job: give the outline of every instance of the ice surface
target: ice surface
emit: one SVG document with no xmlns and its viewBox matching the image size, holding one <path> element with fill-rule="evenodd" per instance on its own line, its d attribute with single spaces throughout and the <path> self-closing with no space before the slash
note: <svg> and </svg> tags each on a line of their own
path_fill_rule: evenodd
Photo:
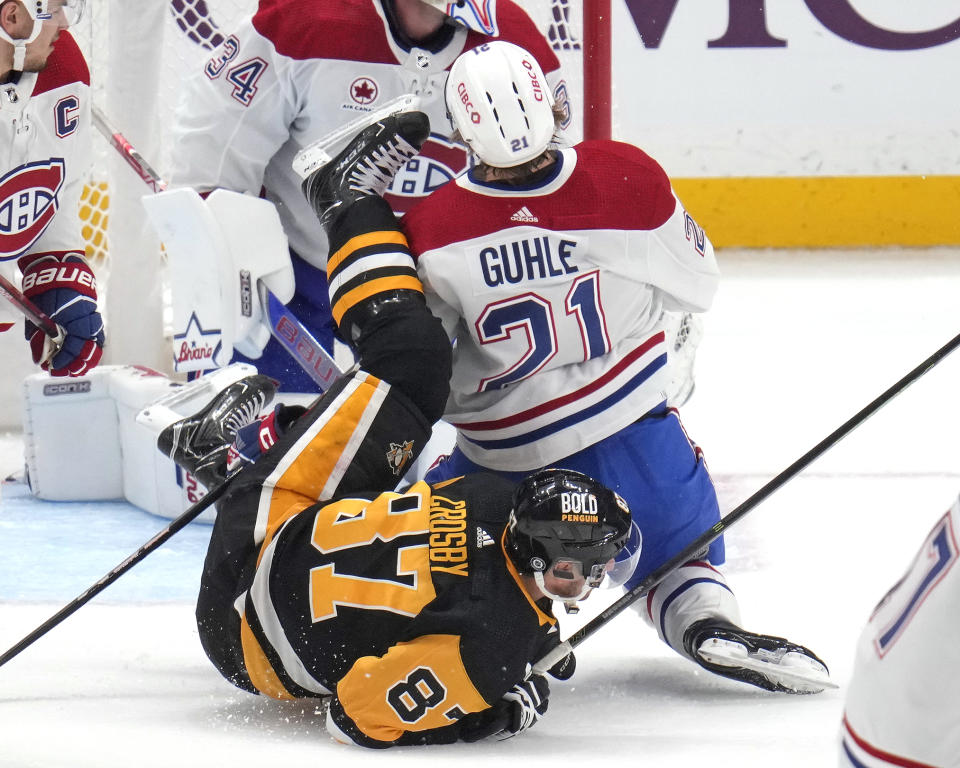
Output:
<svg viewBox="0 0 960 768">
<path fill-rule="evenodd" d="M 956 397 L 960 355 L 950 357 L 836 448 L 760 505 L 728 534 L 728 578 L 739 597 L 746 628 L 785 636 L 811 648 L 827 662 L 840 689 L 813 696 L 777 696 L 711 675 L 668 651 L 631 610 L 617 617 L 578 648 L 578 673 L 569 683 L 554 683 L 549 715 L 533 730 L 510 741 L 374 752 L 338 745 L 329 738 L 313 702 L 280 703 L 242 693 L 223 681 L 202 654 L 193 620 L 192 603 L 209 527 L 191 524 L 100 596 L 0 669 L 0 767 L 212 766 L 414 764 L 423 765 L 554 765 L 559 760 L 595 763 L 609 757 L 652 768 L 708 764 L 713 768 L 834 766 L 837 729 L 857 636 L 873 605 L 906 568 L 925 534 L 960 490 L 960 409 Z M 724 280 L 698 356 L 698 390 L 682 415 L 689 434 L 705 449 L 725 511 L 729 511 L 959 331 L 960 258 L 955 250 L 720 254 Z M 8 483 L 0 492 L 0 650 L 8 648 L 168 524 L 124 504 L 39 504 L 26 495 L 22 486 Z M 23 460 L 18 435 L 0 436 L 0 472 L 9 473 Z M 615 595 L 600 591 L 589 600 L 577 623 L 561 620 L 564 636 L 601 609 Z"/>
</svg>

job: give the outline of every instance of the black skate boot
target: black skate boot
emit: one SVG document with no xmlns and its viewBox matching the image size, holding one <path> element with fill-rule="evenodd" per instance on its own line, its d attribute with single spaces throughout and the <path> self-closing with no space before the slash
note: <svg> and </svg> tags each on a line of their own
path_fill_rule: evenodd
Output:
<svg viewBox="0 0 960 768">
<path fill-rule="evenodd" d="M 798 694 L 818 693 L 829 687 L 838 687 L 830 681 L 827 666 L 808 649 L 778 637 L 753 634 L 721 620 L 707 619 L 692 624 L 684 634 L 684 647 L 699 665 L 712 672 L 771 691 Z"/>
<path fill-rule="evenodd" d="M 158 448 L 179 466 L 192 474 L 209 489 L 224 481 L 226 476 L 227 454 L 237 432 L 243 427 L 253 422 L 275 393 L 276 385 L 268 376 L 252 375 L 243 378 L 226 387 L 206 406 L 195 414 L 169 425 L 160 434 L 157 440 Z"/>
<path fill-rule="evenodd" d="M 416 155 L 429 134 L 429 120 L 423 112 L 413 111 L 388 116 L 361 130 L 342 152 L 303 180 L 302 190 L 325 227 L 340 208 L 363 197 L 382 196 L 398 171 L 408 160 Z"/>
</svg>

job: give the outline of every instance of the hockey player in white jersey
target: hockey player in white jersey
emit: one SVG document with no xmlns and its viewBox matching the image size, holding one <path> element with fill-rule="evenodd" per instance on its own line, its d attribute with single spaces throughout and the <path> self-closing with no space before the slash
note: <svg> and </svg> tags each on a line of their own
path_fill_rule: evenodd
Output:
<svg viewBox="0 0 960 768">
<path fill-rule="evenodd" d="M 446 418 L 458 428 L 456 451 L 427 475 L 431 482 L 491 469 L 514 481 L 543 467 L 564 467 L 596 477 L 627 499 L 643 532 L 642 557 L 628 585 L 635 585 L 718 521 L 720 508 L 700 450 L 685 435 L 676 411 L 665 406 L 667 342 L 660 323 L 663 308 L 701 313 L 709 308 L 720 278 L 711 243 L 674 194 L 660 165 L 634 146 L 610 141 L 585 142 L 564 150 L 556 148 L 554 102 L 536 57 L 512 44 L 497 40 L 464 54 L 452 66 L 445 93 L 453 123 L 474 154 L 477 165 L 414 207 L 398 227 L 354 228 L 331 255 L 327 267 L 333 316 L 341 319 L 368 286 L 404 285 L 407 246 L 416 259 L 427 302 L 456 344 Z M 736 598 L 717 567 L 725 558 L 721 539 L 667 577 L 642 602 L 642 613 L 668 645 L 712 672 L 774 691 L 812 694 L 830 684 L 826 667 L 812 652 L 785 639 L 742 630 Z M 405 149 L 392 118 L 366 129 L 337 157 L 306 180 L 303 189 L 322 221 L 336 223 L 342 201 L 378 192 L 371 180 L 393 170 L 385 159 Z"/>
<path fill-rule="evenodd" d="M 289 241 L 297 290 L 288 306 L 328 350 L 333 352 L 334 324 L 330 317 L 324 271 L 328 245 L 324 231 L 301 195 L 299 179 L 290 162 L 299 150 L 355 118 L 407 93 L 416 94 L 435 127 L 418 158 L 399 173 L 386 198 L 398 213 L 460 172 L 468 164 L 464 146 L 451 141 L 444 117 L 443 88 L 448 68 L 459 54 L 492 38 L 511 40 L 534 51 L 548 72 L 549 87 L 559 100 L 567 97 L 556 56 L 529 16 L 512 0 L 311 0 L 260 0 L 257 12 L 229 35 L 212 57 L 201 65 L 185 85 L 175 122 L 176 147 L 171 182 L 205 193 L 217 188 L 261 195 L 275 203 Z M 274 339 L 257 359 L 234 356 L 281 380 L 281 391 L 315 392 L 315 385 Z"/>
<path fill-rule="evenodd" d="M 840 766 L 848 768 L 960 768 L 960 648 L 956 636 L 960 606 L 960 566 L 960 499 L 933 527 L 907 571 L 876 606 L 858 642 L 854 672 L 847 690 L 841 733 Z"/>
<path fill-rule="evenodd" d="M 82 0 L 8 0 L 0 4 L 0 147 L 4 148 L 0 164 L 0 270 L 11 281 L 20 269 L 24 294 L 64 329 L 66 336 L 59 350 L 51 350 L 42 331 L 26 320 L 25 332 L 35 362 L 55 376 L 80 376 L 99 362 L 104 341 L 103 323 L 97 309 L 96 279 L 85 259 L 77 209 L 89 163 L 90 118 L 89 75 L 82 54 L 66 29 L 82 10 Z M 0 329 L 11 326 L 9 311 L 5 305 L 0 310 Z"/>
</svg>

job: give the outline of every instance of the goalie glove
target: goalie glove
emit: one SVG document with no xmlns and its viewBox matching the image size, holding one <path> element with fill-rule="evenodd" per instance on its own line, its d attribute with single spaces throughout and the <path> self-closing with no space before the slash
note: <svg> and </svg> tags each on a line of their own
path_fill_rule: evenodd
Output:
<svg viewBox="0 0 960 768">
<path fill-rule="evenodd" d="M 66 335 L 62 345 L 49 360 L 45 359 L 46 335 L 30 321 L 25 321 L 25 337 L 30 344 L 33 360 L 54 376 L 82 376 L 100 362 L 104 340 L 103 322 L 97 308 L 96 278 L 83 257 L 76 251 L 58 254 L 50 253 L 23 257 L 17 262 L 23 274 L 22 289 L 25 296 L 33 301 L 40 310 L 62 327 Z"/>
<path fill-rule="evenodd" d="M 467 715 L 459 721 L 460 739 L 466 742 L 474 742 L 495 735 L 500 740 L 512 737 L 534 726 L 548 710 L 549 684 L 545 676 L 532 674 L 505 693 L 501 699 L 488 709 Z"/>
</svg>

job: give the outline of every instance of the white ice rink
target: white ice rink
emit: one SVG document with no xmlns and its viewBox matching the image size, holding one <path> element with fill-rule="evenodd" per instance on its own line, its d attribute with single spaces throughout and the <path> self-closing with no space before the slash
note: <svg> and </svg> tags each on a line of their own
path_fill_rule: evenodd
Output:
<svg viewBox="0 0 960 768">
<path fill-rule="evenodd" d="M 631 765 L 659 768 L 702 765 L 717 768 L 805 768 L 835 765 L 837 731 L 856 638 L 873 605 L 906 568 L 929 528 L 960 492 L 960 353 L 948 358 L 810 468 L 760 505 L 728 534 L 728 578 L 739 597 L 746 628 L 786 636 L 811 648 L 827 662 L 840 689 L 815 696 L 779 696 L 715 677 L 668 651 L 632 611 L 625 612 L 578 648 L 578 672 L 571 682 L 554 684 L 548 715 L 535 729 L 511 741 L 372 752 L 335 744 L 326 734 L 319 708 L 309 703 L 277 703 L 234 690 L 204 658 L 191 615 L 208 526 L 191 525 L 96 599 L 0 669 L 0 767 L 198 766 L 337 765 L 491 766 L 579 764 L 617 757 Z M 697 393 L 681 414 L 689 433 L 705 451 L 726 513 L 960 331 L 960 252 L 946 249 L 803 253 L 720 252 L 724 279 L 698 357 Z M 0 651 L 6 649 L 133 551 L 167 522 L 121 504 L 37 504 L 16 484 L 5 484 L 0 509 Z M 0 471 L 9 475 L 22 461 L 18 435 L 0 439 Z M 586 604 L 594 613 L 615 596 L 601 591 Z M 563 618 L 564 636 L 577 626 Z"/>
</svg>

